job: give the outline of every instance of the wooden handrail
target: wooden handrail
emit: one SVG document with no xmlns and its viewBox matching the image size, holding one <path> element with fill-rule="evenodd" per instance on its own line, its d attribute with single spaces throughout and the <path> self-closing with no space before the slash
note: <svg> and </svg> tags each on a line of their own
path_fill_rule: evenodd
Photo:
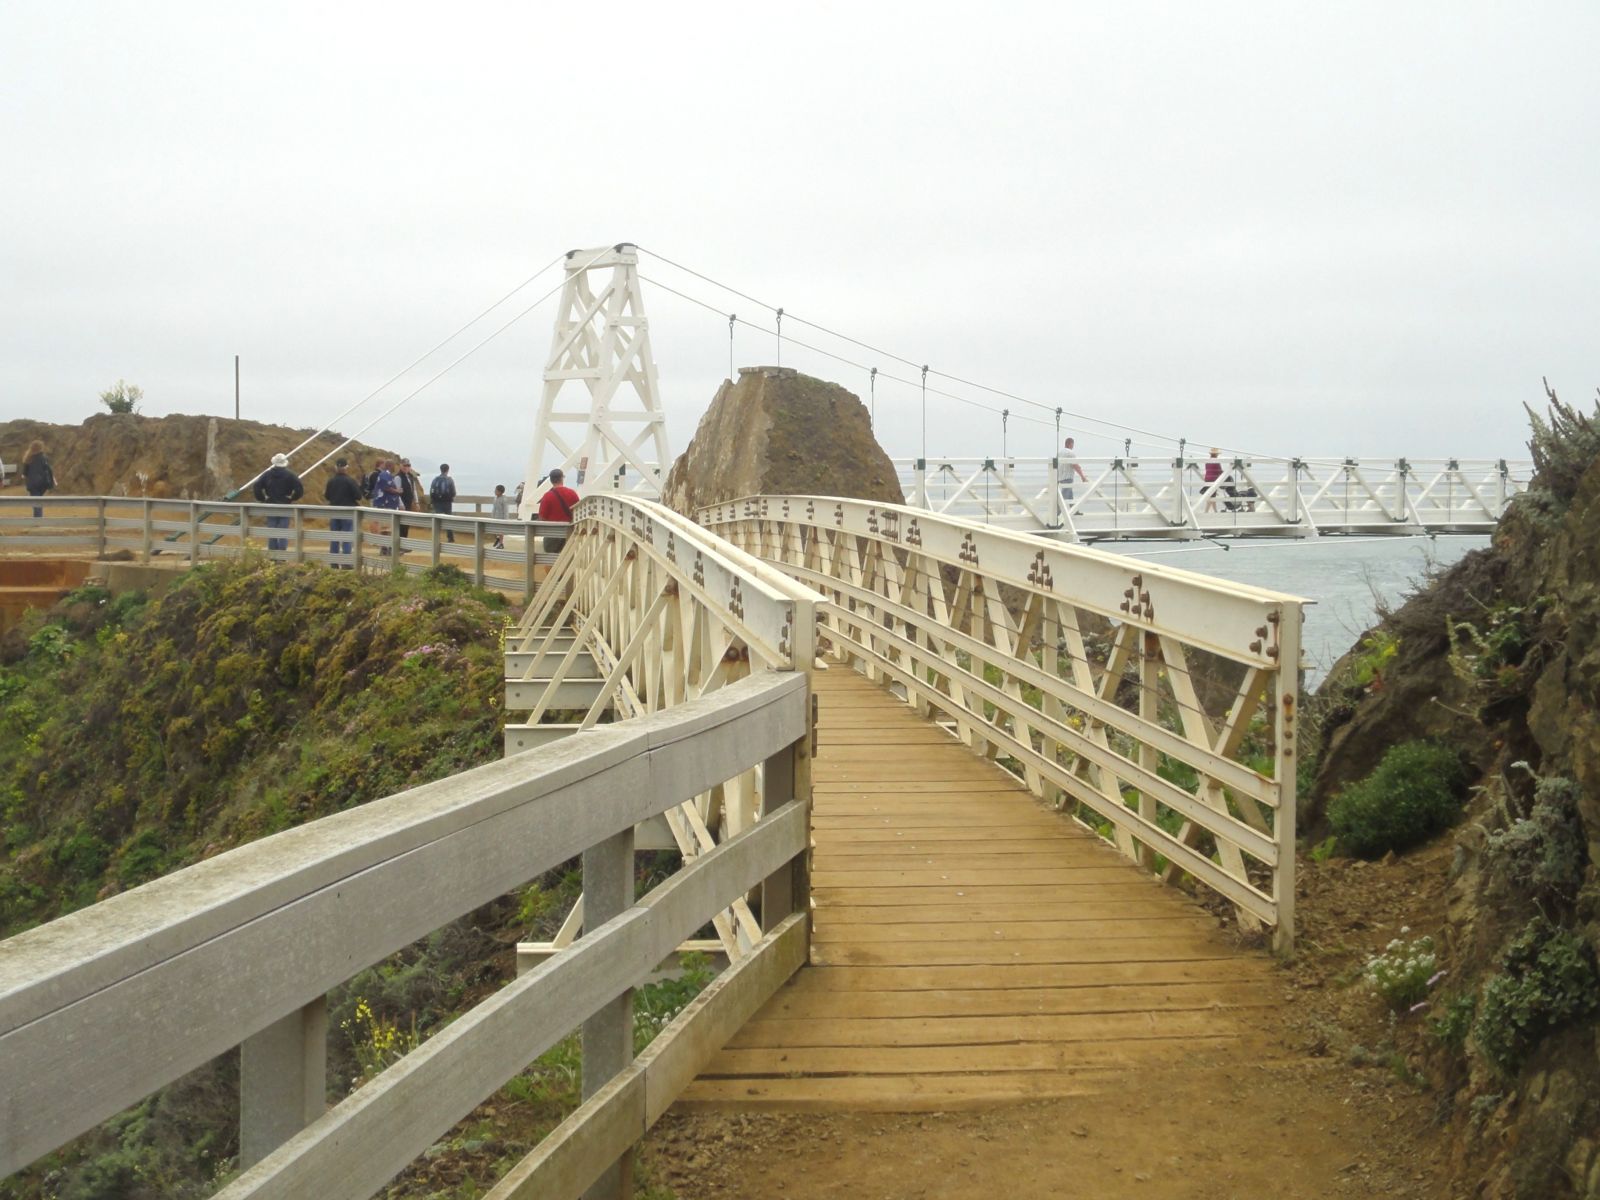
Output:
<svg viewBox="0 0 1600 1200">
<path fill-rule="evenodd" d="M 662 712 L 590 730 L 534 754 L 518 755 L 251 843 L 0 943 L 0 1173 L 14 1171 L 226 1049 L 319 998 L 356 971 L 595 844 L 805 740 L 810 733 L 806 680 L 802 674 L 762 673 Z M 663 885 L 675 899 L 667 920 L 664 899 L 618 919 L 617 930 L 639 928 L 638 942 L 619 931 L 603 953 L 612 981 L 642 978 L 675 943 L 804 848 L 803 812 L 741 841 L 704 856 L 705 870 Z M 569 1028 L 589 1014 L 552 982 L 542 996 Z M 459 1112 L 433 1114 L 445 1129 L 484 1097 L 480 1092 Z M 369 1194 L 318 1186 L 317 1195 Z M 507 1078 L 528 1060 L 502 1062 Z M 345 1102 L 361 1108 L 370 1087 Z"/>
<path fill-rule="evenodd" d="M 220 1191 L 218 1200 L 298 1200 L 302 1197 L 364 1197 L 373 1193 L 480 1102 L 607 1001 L 629 988 L 705 921 L 709 910 L 750 889 L 805 849 L 808 834 L 805 806 L 791 802 L 736 838 L 700 858 L 572 947 L 495 993 Z"/>
<path fill-rule="evenodd" d="M 0 496 L 0 556 L 13 546 L 31 551 L 49 548 L 99 557 L 124 548 L 143 561 L 167 557 L 191 561 L 239 555 L 250 541 L 271 559 L 390 571 L 400 557 L 400 569 L 416 573 L 442 563 L 459 567 L 479 584 L 531 596 L 536 580 L 535 564 L 542 569 L 554 563 L 557 554 L 541 550 L 541 538 L 564 536 L 571 527 L 559 522 L 500 520 L 472 514 L 445 514 L 307 504 L 286 505 L 131 497 L 54 495 L 43 498 Z M 492 563 L 517 564 L 501 575 L 488 568 Z M 404 554 L 427 555 L 427 563 L 404 562 Z M 287 519 L 286 527 L 268 527 L 267 520 L 278 516 Z M 333 530 L 333 520 L 351 521 L 352 530 Z M 376 536 L 363 527 L 371 522 L 382 528 Z M 42 517 L 33 517 L 34 506 L 43 509 Z"/>
</svg>

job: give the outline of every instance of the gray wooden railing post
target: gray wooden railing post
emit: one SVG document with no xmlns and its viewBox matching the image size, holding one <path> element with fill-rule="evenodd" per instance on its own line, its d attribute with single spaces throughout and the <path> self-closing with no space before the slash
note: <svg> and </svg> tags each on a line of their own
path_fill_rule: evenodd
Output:
<svg viewBox="0 0 1600 1200">
<path fill-rule="evenodd" d="M 189 508 L 189 527 L 190 561 L 192 565 L 199 562 L 200 552 L 199 548 L 200 508 L 198 502 L 190 501 Z"/>
<path fill-rule="evenodd" d="M 436 568 L 440 565 L 441 555 L 441 529 L 439 517 L 435 514 L 430 514 L 430 566 Z"/>
<path fill-rule="evenodd" d="M 801 854 L 783 865 L 762 882 L 760 920 L 763 931 L 770 932 L 792 913 L 806 910 L 809 896 L 809 863 L 807 854 Z M 804 781 L 809 777 L 808 749 L 809 738 L 786 747 L 764 761 L 762 776 L 762 815 L 780 807 L 791 800 L 804 798 L 810 792 Z"/>
<path fill-rule="evenodd" d="M 240 1087 L 240 1168 L 249 1168 L 323 1114 L 326 1107 L 326 1066 L 327 1010 L 325 998 L 320 998 L 246 1039 L 241 1046 Z"/>
<path fill-rule="evenodd" d="M 352 509 L 353 517 L 350 537 L 351 553 L 351 569 L 360 572 L 363 568 L 363 554 L 364 522 L 360 509 Z"/>
<path fill-rule="evenodd" d="M 97 558 L 103 559 L 107 552 L 107 504 L 105 498 L 101 497 L 97 501 Z"/>
<path fill-rule="evenodd" d="M 634 903 L 634 831 L 630 828 L 593 846 L 583 854 L 583 894 L 585 934 L 593 931 Z M 582 1025 L 582 1098 L 587 1101 L 633 1060 L 633 996 L 631 988 L 601 1008 Z M 610 1167 L 584 1194 L 585 1200 L 629 1200 L 633 1194 L 632 1151 Z"/>
<path fill-rule="evenodd" d="M 141 499 L 142 513 L 141 542 L 141 561 L 148 564 L 151 560 L 152 542 L 152 502 L 148 497 Z"/>
<path fill-rule="evenodd" d="M 523 539 L 525 556 L 524 571 L 525 599 L 531 601 L 536 591 L 536 561 L 535 538 L 532 531 L 532 525 L 525 526 L 525 535 Z"/>
<path fill-rule="evenodd" d="M 291 518 L 293 534 L 293 550 L 292 561 L 297 564 L 303 564 L 305 560 L 304 533 L 304 523 L 303 510 L 297 505 L 292 508 Z"/>
<path fill-rule="evenodd" d="M 399 569 L 404 551 L 402 544 L 403 536 L 403 527 L 398 510 L 390 510 L 390 548 L 393 561 L 392 568 Z"/>
<path fill-rule="evenodd" d="M 483 525 L 479 522 L 473 525 L 474 549 L 474 581 L 477 586 L 483 587 L 485 583 L 485 545 Z"/>
</svg>

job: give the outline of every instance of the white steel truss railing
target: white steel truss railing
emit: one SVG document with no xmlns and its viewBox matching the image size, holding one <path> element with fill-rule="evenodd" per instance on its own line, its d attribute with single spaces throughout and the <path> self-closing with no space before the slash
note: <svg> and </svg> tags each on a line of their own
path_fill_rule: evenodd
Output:
<svg viewBox="0 0 1600 1200">
<path fill-rule="evenodd" d="M 640 499 L 610 495 L 585 498 L 577 507 L 568 542 L 540 593 L 506 643 L 506 709 L 526 716 L 505 728 L 507 754 L 519 753 L 612 721 L 656 712 L 714 692 L 754 672 L 810 672 L 815 654 L 816 606 L 823 598 L 659 504 Z M 760 817 L 765 780 L 754 768 L 690 798 L 638 832 L 638 849 L 676 849 L 689 862 L 751 826 Z M 720 950 L 736 961 L 760 938 L 759 921 L 742 898 L 713 920 Z M 518 947 L 532 961 L 572 943 L 585 919 L 580 900 L 552 942 Z"/>
<path fill-rule="evenodd" d="M 1525 489 L 1533 467 L 1528 461 L 1447 459 L 1409 460 L 1198 459 L 1181 457 L 1170 459 L 1101 458 L 1077 460 L 1082 479 L 1062 459 L 981 458 L 894 459 L 908 505 L 1001 528 L 1054 532 L 1062 540 L 1088 540 L 1205 537 L 1314 537 L 1324 533 L 1359 534 L 1488 533 L 1513 497 Z"/>
<path fill-rule="evenodd" d="M 761 673 L 672 709 L 591 731 L 543 751 L 484 766 L 253 842 L 0 943 L 0 1176 L 19 1169 L 242 1041 L 241 1173 L 218 1194 L 224 1200 L 366 1200 L 552 1044 L 583 1027 L 585 1102 L 490 1194 L 575 1194 L 610 1176 L 609 1196 L 632 1195 L 618 1162 L 724 1042 L 806 958 L 807 797 L 800 792 L 812 724 L 804 674 Z M 583 941 L 490 995 L 330 1110 L 325 1106 L 326 993 L 358 971 L 580 853 L 597 920 Z M 768 790 L 764 817 L 640 897 L 634 895 L 632 832 L 636 824 L 759 765 Z M 759 894 L 760 940 L 634 1059 L 631 993 L 681 942 L 729 904 Z"/>
<path fill-rule="evenodd" d="M 1297 686 L 1303 600 L 1288 596 L 896 506 L 830 498 L 760 497 L 709 507 L 698 515 L 708 527 L 832 599 L 821 611 L 822 637 L 831 649 L 1021 777 L 1035 794 L 1054 801 L 1145 866 L 1171 880 L 1184 874 L 1231 900 L 1243 923 L 1272 925 L 1280 948 L 1293 943 Z"/>
</svg>

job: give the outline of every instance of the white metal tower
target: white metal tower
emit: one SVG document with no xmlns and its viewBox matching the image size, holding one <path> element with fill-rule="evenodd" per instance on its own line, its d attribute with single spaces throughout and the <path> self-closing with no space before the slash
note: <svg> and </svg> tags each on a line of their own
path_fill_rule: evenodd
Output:
<svg viewBox="0 0 1600 1200">
<path fill-rule="evenodd" d="M 610 247 L 570 251 L 566 257 L 566 279 L 557 313 L 526 477 L 527 485 L 519 514 L 525 519 L 533 513 L 541 490 L 534 484 L 554 466 L 564 470 L 567 485 L 590 491 L 616 491 L 658 499 L 670 460 L 655 366 L 637 270 L 637 248 L 629 242 Z M 590 273 L 610 272 L 596 291 Z"/>
</svg>

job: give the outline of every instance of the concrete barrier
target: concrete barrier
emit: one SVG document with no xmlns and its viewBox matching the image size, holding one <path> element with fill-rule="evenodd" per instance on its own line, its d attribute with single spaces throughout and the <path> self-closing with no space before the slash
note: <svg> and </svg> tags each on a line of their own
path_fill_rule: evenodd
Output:
<svg viewBox="0 0 1600 1200">
<path fill-rule="evenodd" d="M 0 560 L 0 633 L 10 630 L 29 610 L 49 607 L 75 588 L 82 585 L 89 574 L 91 565 L 86 561 L 27 559 L 23 560 Z"/>
</svg>

